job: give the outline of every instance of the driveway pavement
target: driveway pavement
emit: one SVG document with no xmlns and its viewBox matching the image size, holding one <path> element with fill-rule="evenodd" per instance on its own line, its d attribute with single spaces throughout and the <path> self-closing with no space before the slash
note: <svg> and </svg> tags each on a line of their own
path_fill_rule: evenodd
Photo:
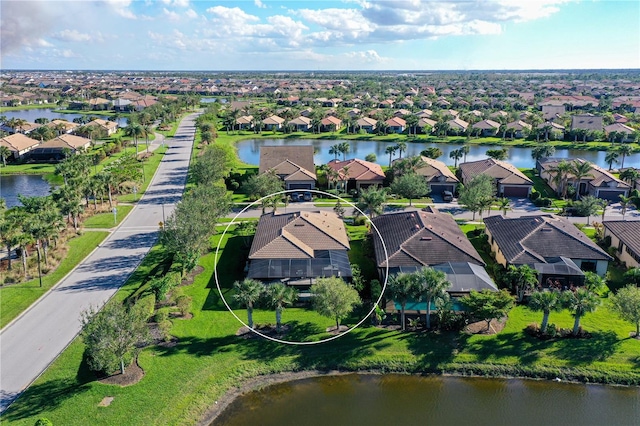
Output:
<svg viewBox="0 0 640 426">
<path fill-rule="evenodd" d="M 127 280 L 156 241 L 159 223 L 173 211 L 174 206 L 181 198 L 186 180 L 195 132 L 194 120 L 197 114 L 193 114 L 183 119 L 173 139 L 165 140 L 170 147 L 146 192 L 119 227 L 65 279 L 45 295 L 14 321 L 0 331 L 0 412 L 4 411 L 58 356 L 81 330 L 80 316 L 82 311 L 92 307 L 102 307 Z M 163 143 L 157 139 L 156 144 Z"/>
</svg>

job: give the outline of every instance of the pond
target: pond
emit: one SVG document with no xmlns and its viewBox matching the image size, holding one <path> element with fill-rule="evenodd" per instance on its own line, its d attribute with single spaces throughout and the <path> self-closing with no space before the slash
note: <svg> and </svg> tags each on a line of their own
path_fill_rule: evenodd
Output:
<svg viewBox="0 0 640 426">
<path fill-rule="evenodd" d="M 637 424 L 640 417 L 640 388 L 574 384 L 532 380 L 468 378 L 434 376 L 384 375 L 364 375 L 351 374 L 306 379 L 274 385 L 243 395 L 230 404 L 211 425 L 219 426 L 303 424 L 307 426 L 348 425 L 386 426 L 393 425 L 467 425 L 626 425 Z"/>
<path fill-rule="evenodd" d="M 49 183 L 44 179 L 42 175 L 0 175 L 0 197 L 5 199 L 8 208 L 21 205 L 18 199 L 18 193 L 27 196 L 45 196 L 49 194 L 51 187 Z"/>
<path fill-rule="evenodd" d="M 29 122 L 34 123 L 37 118 L 46 118 L 51 121 L 57 119 L 71 121 L 75 118 L 83 116 L 82 114 L 70 113 L 63 113 L 57 112 L 52 108 L 38 108 L 34 109 L 4 111 L 0 113 L 0 115 L 4 115 L 9 119 L 15 118 L 23 119 Z M 115 119 L 112 117 L 100 115 L 93 115 L 96 117 L 112 121 L 116 121 L 120 127 L 126 127 L 128 121 L 126 117 L 122 117 Z M 87 115 L 92 116 L 89 111 Z"/>
<path fill-rule="evenodd" d="M 389 165 L 389 155 L 384 152 L 388 146 L 395 146 L 395 142 L 343 140 L 285 139 L 250 139 L 237 142 L 238 157 L 247 164 L 259 165 L 259 150 L 262 145 L 313 145 L 317 153 L 314 157 L 315 164 L 325 164 L 334 158 L 329 152 L 331 146 L 342 142 L 349 143 L 351 150 L 346 158 L 352 158 L 356 157 L 362 159 L 367 155 L 372 153 L 376 155 L 378 164 L 385 166 Z M 407 144 L 407 152 L 403 156 L 417 155 L 428 147 L 437 147 L 445 153 L 438 159 L 448 165 L 453 165 L 454 161 L 449 156 L 450 152 L 459 148 L 463 144 L 440 144 L 419 142 Z M 557 149 L 554 156 L 564 158 L 582 158 L 607 169 L 609 167 L 605 162 L 606 151 L 594 151 Z M 531 148 L 509 147 L 507 161 L 519 168 L 533 168 L 535 163 L 531 156 Z M 499 146 L 469 145 L 470 151 L 465 161 L 473 161 L 487 158 L 486 153 L 487 149 L 499 149 Z M 640 168 L 640 153 L 636 153 L 625 158 L 625 167 L 633 167 Z M 397 152 L 393 159 L 397 158 Z"/>
</svg>

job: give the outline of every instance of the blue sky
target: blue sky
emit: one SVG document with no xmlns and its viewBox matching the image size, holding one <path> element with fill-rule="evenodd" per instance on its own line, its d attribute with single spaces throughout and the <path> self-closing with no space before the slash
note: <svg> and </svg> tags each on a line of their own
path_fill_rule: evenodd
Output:
<svg viewBox="0 0 640 426">
<path fill-rule="evenodd" d="M 424 70 L 610 68 L 640 68 L 640 1 L 544 0 L 475 0 L 457 1 L 415 0 L 275 1 L 265 0 L 215 1 L 185 0 L 68 0 L 64 1 L 0 0 L 2 69 L 224 70 Z"/>
</svg>

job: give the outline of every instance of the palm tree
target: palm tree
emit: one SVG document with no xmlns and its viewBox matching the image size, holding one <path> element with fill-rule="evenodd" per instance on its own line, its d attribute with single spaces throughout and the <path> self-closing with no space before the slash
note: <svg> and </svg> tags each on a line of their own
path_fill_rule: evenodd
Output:
<svg viewBox="0 0 640 426">
<path fill-rule="evenodd" d="M 540 328 L 542 334 L 546 333 L 549 317 L 551 311 L 561 311 L 563 307 L 561 301 L 560 293 L 557 291 L 537 291 L 532 293 L 528 306 L 533 311 L 543 311 L 543 319 Z"/>
<path fill-rule="evenodd" d="M 571 164 L 565 160 L 561 160 L 556 166 L 549 168 L 548 172 L 553 175 L 552 181 L 556 184 L 556 192 L 564 198 L 566 198 L 567 188 L 566 182 L 571 169 Z"/>
<path fill-rule="evenodd" d="M 418 287 L 416 290 L 420 294 L 420 298 L 426 300 L 426 328 L 431 329 L 430 319 L 431 309 L 431 301 L 437 298 L 443 297 L 447 289 L 451 284 L 447 279 L 446 274 L 442 272 L 429 267 L 424 267 L 416 272 L 416 282 Z"/>
<path fill-rule="evenodd" d="M 254 324 L 253 321 L 253 309 L 254 305 L 259 299 L 265 290 L 264 286 L 261 282 L 248 278 L 241 281 L 236 281 L 233 286 L 235 291 L 234 298 L 235 300 L 245 306 L 247 310 L 248 324 L 249 328 L 253 329 Z"/>
<path fill-rule="evenodd" d="M 627 209 L 631 203 L 631 197 L 623 196 L 625 195 L 621 195 L 619 196 L 620 200 L 621 212 L 623 219 L 624 220 Z"/>
<path fill-rule="evenodd" d="M 458 149 L 450 152 L 449 157 L 453 159 L 454 159 L 454 168 L 457 168 L 457 164 L 460 159 L 464 156 L 464 153 L 459 149 Z"/>
<path fill-rule="evenodd" d="M 382 214 L 384 204 L 386 200 L 386 190 L 383 188 L 378 188 L 374 186 L 370 186 L 360 193 L 359 201 L 357 204 L 358 209 L 365 213 L 368 213 L 369 217 L 372 218 L 376 215 Z"/>
<path fill-rule="evenodd" d="M 3 166 L 6 167 L 6 160 L 11 154 L 11 152 L 7 146 L 2 145 L 1 147 L 0 145 L 0 156 L 2 159 Z"/>
<path fill-rule="evenodd" d="M 418 294 L 415 277 L 411 274 L 403 273 L 399 273 L 389 277 L 387 285 L 387 288 L 393 301 L 400 305 L 401 325 L 402 330 L 405 330 L 405 311 L 407 302 Z"/>
<path fill-rule="evenodd" d="M 600 302 L 598 296 L 583 288 L 579 288 L 575 292 L 571 291 L 564 291 L 562 295 L 562 303 L 563 307 L 569 310 L 574 318 L 574 325 L 572 335 L 577 336 L 579 331 L 581 318 L 586 314 L 595 311 Z"/>
<path fill-rule="evenodd" d="M 469 155 L 470 150 L 470 146 L 468 145 L 464 145 L 458 149 L 462 152 L 463 156 L 463 162 L 466 162 L 466 157 L 468 153 Z"/>
<path fill-rule="evenodd" d="M 617 151 L 610 149 L 605 156 L 605 161 L 608 165 L 609 166 L 608 170 L 611 171 L 612 169 L 612 164 L 614 163 L 618 163 L 618 160 L 619 154 Z"/>
<path fill-rule="evenodd" d="M 625 168 L 624 167 L 624 161 L 627 155 L 630 155 L 634 151 L 632 147 L 629 145 L 625 144 L 618 146 L 618 151 L 621 155 L 622 156 L 621 165 L 621 169 Z"/>
<path fill-rule="evenodd" d="M 498 206 L 500 210 L 502 210 L 505 217 L 507 216 L 507 211 L 510 207 L 510 200 L 507 198 L 503 197 L 498 200 Z"/>
<path fill-rule="evenodd" d="M 132 137 L 133 140 L 135 144 L 136 152 L 136 158 L 138 154 L 138 139 L 143 133 L 143 129 L 141 125 L 137 123 L 133 122 L 132 121 L 125 129 L 125 135 L 131 137 Z"/>
<path fill-rule="evenodd" d="M 397 141 L 396 147 L 399 152 L 399 157 L 401 160 L 402 156 L 402 153 L 407 150 L 407 146 L 406 142 L 402 141 L 398 142 Z"/>
<path fill-rule="evenodd" d="M 141 126 L 142 128 L 142 132 L 141 136 L 145 136 L 146 152 L 149 152 L 149 137 L 153 132 L 153 128 L 148 124 L 146 124 Z"/>
<path fill-rule="evenodd" d="M 334 145 L 331 145 L 329 149 L 329 153 L 330 155 L 334 155 L 334 159 L 337 160 L 338 155 L 341 151 L 340 150 L 340 145 L 338 144 Z"/>
<path fill-rule="evenodd" d="M 350 151 L 350 144 L 347 142 L 343 142 L 339 144 L 338 145 L 339 153 L 340 151 L 343 155 L 343 161 L 346 161 L 346 153 L 347 155 Z"/>
<path fill-rule="evenodd" d="M 537 161 L 541 160 L 543 158 L 547 158 L 552 156 L 555 152 L 555 147 L 548 145 L 541 144 L 533 148 L 531 154 L 532 158 Z"/>
<path fill-rule="evenodd" d="M 573 174 L 575 179 L 577 183 L 576 193 L 579 198 L 580 196 L 580 189 L 582 179 L 586 177 L 594 177 L 590 172 L 592 169 L 592 165 L 589 161 L 584 161 L 574 160 L 571 164 L 571 168 L 570 173 Z"/>
<path fill-rule="evenodd" d="M 297 291 L 293 288 L 280 283 L 269 285 L 266 291 L 267 302 L 270 307 L 275 310 L 276 316 L 276 328 L 279 332 L 281 328 L 281 322 L 282 312 L 287 306 L 291 306 L 297 299 L 298 295 Z"/>
<path fill-rule="evenodd" d="M 385 149 L 385 153 L 389 154 L 389 167 L 391 167 L 392 158 L 393 154 L 397 151 L 397 146 L 389 146 Z"/>
</svg>

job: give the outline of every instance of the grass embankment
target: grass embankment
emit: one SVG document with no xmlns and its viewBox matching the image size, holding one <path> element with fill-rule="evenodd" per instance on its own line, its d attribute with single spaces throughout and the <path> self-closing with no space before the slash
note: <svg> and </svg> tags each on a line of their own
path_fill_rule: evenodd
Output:
<svg viewBox="0 0 640 426">
<path fill-rule="evenodd" d="M 114 224 L 114 216 L 112 212 L 97 213 L 90 217 L 86 219 L 83 223 L 83 227 L 89 229 L 95 228 L 102 229 L 107 229 L 112 228 L 120 224 L 129 213 L 133 207 L 132 205 L 118 205 L 116 213 L 116 220 Z"/>
<path fill-rule="evenodd" d="M 91 231 L 83 234 L 68 241 L 68 251 L 56 270 L 42 277 L 42 287 L 39 287 L 39 282 L 38 278 L 33 279 L 22 283 L 0 287 L 0 328 L 4 327 L 6 324 L 16 317 L 59 281 L 85 258 L 89 254 L 108 236 L 108 232 Z M 14 268 L 22 268 L 19 259 L 14 262 Z"/>
<path fill-rule="evenodd" d="M 512 311 L 503 331 L 496 335 L 469 335 L 461 333 L 414 333 L 364 326 L 334 341 L 312 346 L 288 346 L 261 339 L 245 339 L 234 336 L 240 325 L 226 309 L 217 291 L 213 273 L 216 255 L 212 252 L 201 258 L 200 264 L 205 268 L 192 285 L 183 288 L 186 294 L 193 297 L 192 320 L 175 319 L 171 334 L 179 339 L 172 347 L 150 347 L 140 352 L 139 363 L 146 373 L 141 382 L 128 387 L 103 385 L 87 370 L 83 342 L 77 339 L 1 418 L 5 424 L 31 425 L 43 415 L 57 424 L 194 424 L 217 399 L 244 379 L 274 372 L 308 370 L 373 370 L 384 372 L 478 374 L 492 376 L 522 376 L 603 382 L 640 383 L 640 342 L 628 338 L 633 326 L 616 319 L 605 302 L 596 312 L 585 316 L 581 325 L 594 336 L 590 339 L 538 340 L 522 333 L 527 324 L 541 321 L 542 315 L 520 305 Z M 303 308 L 289 308 L 283 312 L 283 321 L 294 326 L 287 340 L 317 340 L 328 336 L 323 330 L 333 322 Z M 241 237 L 226 235 L 223 240 L 218 272 L 225 297 L 231 299 L 230 286 L 234 280 L 242 277 L 243 259 L 237 253 L 247 250 Z M 144 283 L 146 275 L 162 266 L 161 248 L 156 247 L 115 299 L 122 300 Z M 570 328 L 574 322 L 567 312 L 551 314 L 550 320 L 559 327 Z M 256 310 L 253 317 L 257 323 L 274 323 L 273 311 Z M 109 407 L 97 407 L 105 395 L 116 398 Z M 358 228 L 351 229 L 352 238 L 362 234 Z M 240 318 L 246 318 L 246 312 L 240 308 L 236 312 Z M 360 318 L 352 317 L 345 323 L 354 325 Z M 214 247 L 221 236 L 213 238 Z"/>
</svg>

